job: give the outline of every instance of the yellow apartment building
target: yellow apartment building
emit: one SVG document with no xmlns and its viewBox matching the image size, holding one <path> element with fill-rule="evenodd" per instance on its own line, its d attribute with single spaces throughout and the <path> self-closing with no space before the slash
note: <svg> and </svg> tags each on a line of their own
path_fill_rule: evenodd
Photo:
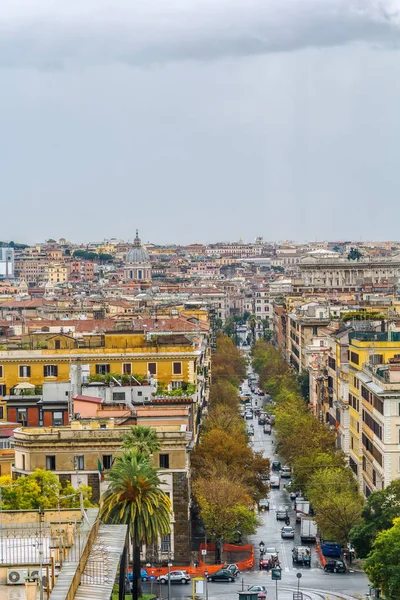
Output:
<svg viewBox="0 0 400 600">
<path fill-rule="evenodd" d="M 36 332 L 24 337 L 23 342 L 30 349 L 20 350 L 0 350 L 0 396 L 12 393 L 14 387 L 25 382 L 39 387 L 44 381 L 69 382 L 71 365 L 79 362 L 83 372 L 92 377 L 112 374 L 123 375 L 138 375 L 145 378 L 152 377 L 161 385 L 168 386 L 172 389 L 182 387 L 183 382 L 206 388 L 207 383 L 203 374 L 208 372 L 210 357 L 205 336 L 196 333 L 187 335 L 162 333 L 121 331 L 85 334 L 78 339 L 67 333 Z"/>
<path fill-rule="evenodd" d="M 392 481 L 400 477 L 400 332 L 354 332 L 349 334 L 349 398 L 350 430 L 349 463 L 357 478 L 363 492 L 367 497 L 371 492 L 385 488 Z"/>
<path fill-rule="evenodd" d="M 46 277 L 50 282 L 54 284 L 61 283 L 66 283 L 68 280 L 68 266 L 64 264 L 60 263 L 50 263 L 47 267 L 45 273 Z"/>
</svg>

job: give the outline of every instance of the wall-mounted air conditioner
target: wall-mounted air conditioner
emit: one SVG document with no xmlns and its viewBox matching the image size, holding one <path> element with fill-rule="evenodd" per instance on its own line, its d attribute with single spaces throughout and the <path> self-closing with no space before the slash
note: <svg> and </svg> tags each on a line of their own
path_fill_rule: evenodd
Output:
<svg viewBox="0 0 400 600">
<path fill-rule="evenodd" d="M 29 574 L 30 578 L 35 578 L 39 580 L 40 578 L 40 569 L 38 568 L 31 568 Z M 47 583 L 46 570 L 44 569 L 43 568 L 41 572 L 42 576 L 42 584 L 44 589 L 47 588 Z"/>
<path fill-rule="evenodd" d="M 25 584 L 25 580 L 28 576 L 28 569 L 7 569 L 7 585 L 23 585 Z"/>
</svg>

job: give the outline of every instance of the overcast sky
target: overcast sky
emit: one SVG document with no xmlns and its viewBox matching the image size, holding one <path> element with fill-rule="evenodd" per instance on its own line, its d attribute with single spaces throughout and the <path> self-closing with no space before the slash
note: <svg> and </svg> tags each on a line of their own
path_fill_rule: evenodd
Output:
<svg viewBox="0 0 400 600">
<path fill-rule="evenodd" d="M 400 201 L 400 0 L 0 0 L 0 183 L 1 213 L 0 239 L 32 242 L 62 236 L 77 242 L 114 237 L 132 239 L 137 226 L 144 241 L 180 243 L 243 239 L 250 240 L 263 235 L 265 240 L 399 239 Z"/>
</svg>

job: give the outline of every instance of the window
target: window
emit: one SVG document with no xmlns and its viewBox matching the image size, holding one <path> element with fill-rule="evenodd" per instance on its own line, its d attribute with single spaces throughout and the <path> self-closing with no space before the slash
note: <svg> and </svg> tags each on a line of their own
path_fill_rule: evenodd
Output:
<svg viewBox="0 0 400 600">
<path fill-rule="evenodd" d="M 138 397 L 142 397 L 143 393 L 142 391 L 138 391 L 137 393 Z"/>
<path fill-rule="evenodd" d="M 126 374 L 131 375 L 132 373 L 132 364 L 130 363 L 124 363 L 123 366 L 123 374 Z"/>
<path fill-rule="evenodd" d="M 74 466 L 75 470 L 84 470 L 84 457 L 83 455 L 79 455 L 74 457 Z"/>
<path fill-rule="evenodd" d="M 113 459 L 112 455 L 103 455 L 103 466 L 104 470 L 108 470 L 111 469 L 112 465 Z"/>
<path fill-rule="evenodd" d="M 44 377 L 57 377 L 58 375 L 58 366 L 56 365 L 45 365 L 44 368 Z"/>
<path fill-rule="evenodd" d="M 0 366 L 0 378 L 3 378 L 3 366 Z"/>
<path fill-rule="evenodd" d="M 161 537 L 161 552 L 166 553 L 170 551 L 171 549 L 171 534 L 167 534 Z"/>
<path fill-rule="evenodd" d="M 124 402 L 126 398 L 125 393 L 126 392 L 114 392 L 113 395 L 113 401 L 116 402 L 120 402 L 120 401 Z"/>
<path fill-rule="evenodd" d="M 382 429 L 381 424 L 380 426 L 367 411 L 363 410 L 362 413 L 363 422 L 375 433 L 380 440 L 382 440 Z"/>
<path fill-rule="evenodd" d="M 0 419 L 3 419 L 4 417 L 4 406 L 0 406 Z"/>
<path fill-rule="evenodd" d="M 148 371 L 150 374 L 151 375 L 157 375 L 157 363 L 151 362 L 152 363 L 148 363 Z"/>
<path fill-rule="evenodd" d="M 182 373 L 182 363 L 180 362 L 173 362 L 173 374 L 176 375 L 181 375 Z"/>
<path fill-rule="evenodd" d="M 336 370 L 336 360 L 332 357 L 329 356 L 328 359 L 328 365 L 332 370 Z"/>
<path fill-rule="evenodd" d="M 22 454 L 22 470 L 25 470 L 26 462 L 25 456 L 26 455 Z"/>
<path fill-rule="evenodd" d="M 182 387 L 182 381 L 172 381 L 171 384 L 172 389 L 181 389 Z"/>
<path fill-rule="evenodd" d="M 376 365 L 383 364 L 384 360 L 383 359 L 383 355 L 379 354 L 374 354 L 369 357 L 369 361 L 370 365 Z"/>
<path fill-rule="evenodd" d="M 313 335 L 318 335 L 318 326 L 313 326 Z"/>
<path fill-rule="evenodd" d="M 96 374 L 105 375 L 109 373 L 110 373 L 110 364 L 96 364 L 95 369 Z"/>
<path fill-rule="evenodd" d="M 17 409 L 17 422 L 19 423 L 26 424 L 27 420 L 27 409 L 23 408 L 19 409 Z"/>
<path fill-rule="evenodd" d="M 64 424 L 63 421 L 63 412 L 61 411 L 54 411 L 52 414 L 52 422 L 53 426 L 61 426 Z"/>
<path fill-rule="evenodd" d="M 61 341 L 59 340 L 55 340 L 55 349 L 57 350 L 61 349 Z"/>
<path fill-rule="evenodd" d="M 350 361 L 357 365 L 359 364 L 359 357 L 358 353 L 352 352 L 350 352 Z"/>
<path fill-rule="evenodd" d="M 19 377 L 22 378 L 29 378 L 31 374 L 31 368 L 30 366 L 20 365 L 19 368 Z"/>
<path fill-rule="evenodd" d="M 169 454 L 160 454 L 159 457 L 159 464 L 160 468 L 164 468 L 168 469 L 169 467 Z"/>
<path fill-rule="evenodd" d="M 6 386 L 5 384 L 1 384 L 0 387 L 0 396 L 5 396 L 6 394 Z"/>
<path fill-rule="evenodd" d="M 50 455 L 46 456 L 46 470 L 50 470 L 52 471 L 56 469 L 56 456 L 54 455 Z"/>
</svg>

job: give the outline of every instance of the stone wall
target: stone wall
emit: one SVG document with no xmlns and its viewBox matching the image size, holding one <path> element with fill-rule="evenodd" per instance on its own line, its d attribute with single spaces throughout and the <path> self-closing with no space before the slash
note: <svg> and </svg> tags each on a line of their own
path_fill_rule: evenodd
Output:
<svg viewBox="0 0 400 600">
<path fill-rule="evenodd" d="M 189 489 L 187 474 L 183 472 L 175 472 L 173 475 L 173 506 L 175 519 L 174 530 L 174 560 L 175 564 L 184 565 L 189 564 L 191 553 L 191 528 L 189 514 L 189 504 L 190 500 Z"/>
</svg>

